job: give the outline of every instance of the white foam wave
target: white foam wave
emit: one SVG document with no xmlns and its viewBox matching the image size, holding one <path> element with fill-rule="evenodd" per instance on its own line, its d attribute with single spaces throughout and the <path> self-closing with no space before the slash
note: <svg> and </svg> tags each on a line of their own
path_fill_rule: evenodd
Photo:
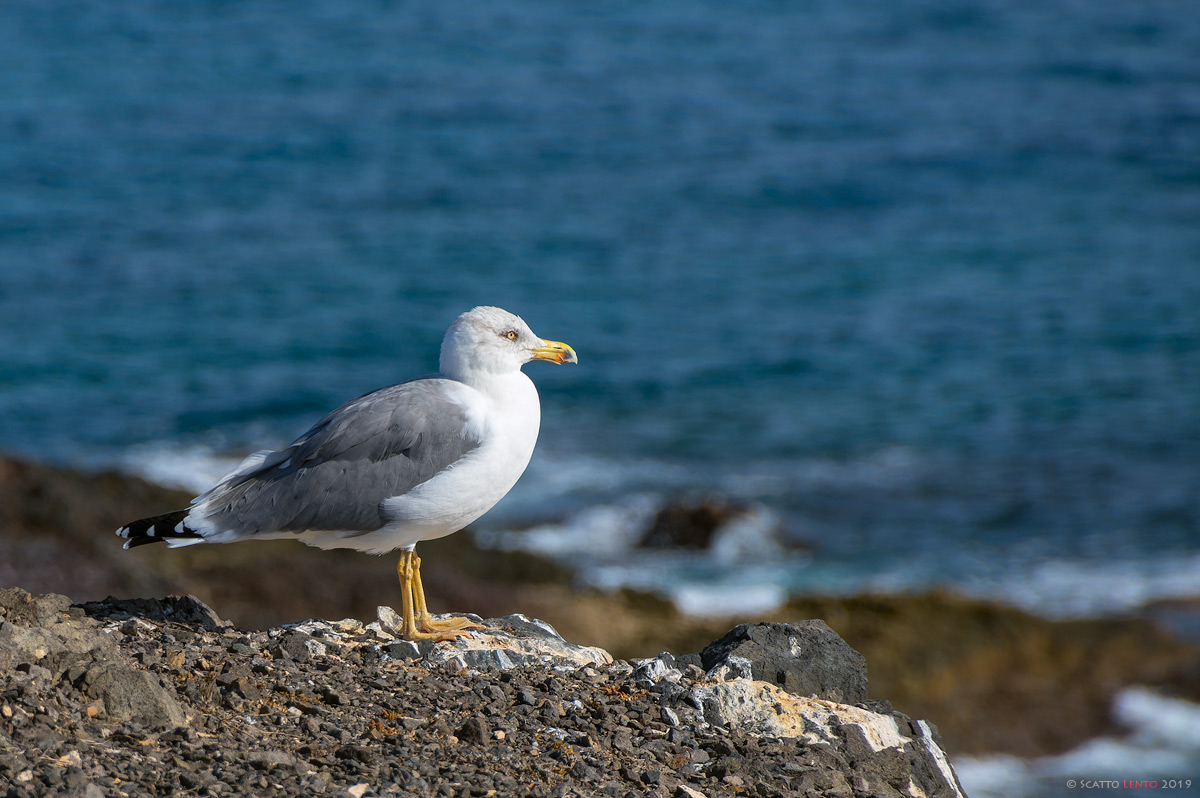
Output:
<svg viewBox="0 0 1200 798">
<path fill-rule="evenodd" d="M 1017 796 L 1032 797 L 1031 789 L 1035 780 L 1029 763 L 1017 757 L 1006 755 L 975 757 L 954 757 L 952 763 L 965 793 L 973 798 L 1010 798 Z"/>
<path fill-rule="evenodd" d="M 731 564 L 758 559 L 768 560 L 783 553 L 780 537 L 780 517 L 762 504 L 754 504 L 715 531 L 709 547 L 709 556 L 720 563 Z"/>
<path fill-rule="evenodd" d="M 234 469 L 242 461 L 241 457 L 219 454 L 207 446 L 195 445 L 174 447 L 162 444 L 147 444 L 131 447 L 123 453 L 119 460 L 119 468 L 164 486 L 201 493 L 211 487 L 222 477 Z"/>
<path fill-rule="evenodd" d="M 746 563 L 736 568 L 730 568 L 701 553 L 673 551 L 641 550 L 628 564 L 596 563 L 583 569 L 580 578 L 586 584 L 604 591 L 611 591 L 626 587 L 655 593 L 672 601 L 681 612 L 698 617 L 725 617 L 738 615 L 767 613 L 783 605 L 788 597 L 789 570 L 804 568 L 803 557 L 785 557 L 766 563 Z"/>
<path fill-rule="evenodd" d="M 670 591 L 670 599 L 683 614 L 699 617 L 717 617 L 764 614 L 779 608 L 787 601 L 788 591 L 782 585 L 770 583 L 750 584 L 741 583 L 714 586 L 709 584 L 683 584 Z"/>
<path fill-rule="evenodd" d="M 1113 718 L 1131 730 L 1126 736 L 1098 738 L 1060 756 L 1024 760 L 1010 756 L 960 757 L 953 763 L 965 790 L 972 798 L 1006 798 L 1017 795 L 1033 798 L 1064 794 L 1069 780 L 1159 781 L 1166 779 L 1192 779 L 1191 790 L 1200 789 L 1200 705 L 1164 696 L 1144 687 L 1131 687 L 1118 694 L 1113 707 Z M 1176 794 L 1187 794 L 1187 789 L 1181 788 Z"/>
<path fill-rule="evenodd" d="M 1165 696 L 1146 688 L 1131 688 L 1119 694 L 1114 706 L 1114 715 L 1118 722 L 1137 730 L 1137 739 L 1150 742 L 1157 747 L 1161 744 L 1184 747 L 1200 754 L 1200 705 Z"/>
<path fill-rule="evenodd" d="M 1200 591 L 1200 552 L 1189 556 L 1170 555 L 1099 562 L 1088 560 L 1052 560 L 1034 563 L 1012 562 L 999 573 L 998 578 L 973 580 L 962 587 L 969 594 L 1012 604 L 1046 617 L 1062 619 L 1118 614 L 1134 610 L 1156 600 L 1197 596 Z"/>
<path fill-rule="evenodd" d="M 606 591 L 626 587 L 651 591 L 670 599 L 684 612 L 692 615 L 719 616 L 766 612 L 784 604 L 799 571 L 809 564 L 808 556 L 784 550 L 779 540 L 779 517 L 762 505 L 751 505 L 747 511 L 717 530 L 708 550 L 638 549 L 638 543 L 667 499 L 657 494 L 645 493 L 626 496 L 615 502 L 589 506 L 560 522 L 545 524 L 521 531 L 477 529 L 476 540 L 483 546 L 511 550 L 525 550 L 564 560 L 577 568 L 582 582 Z"/>
<path fill-rule="evenodd" d="M 584 509 L 562 523 L 543 524 L 523 531 L 476 532 L 476 539 L 481 545 L 504 550 L 525 550 L 549 556 L 569 559 L 616 558 L 628 552 L 636 543 L 637 539 L 661 504 L 661 498 L 653 494 L 640 494 L 625 497 L 621 502 L 596 505 Z"/>
</svg>

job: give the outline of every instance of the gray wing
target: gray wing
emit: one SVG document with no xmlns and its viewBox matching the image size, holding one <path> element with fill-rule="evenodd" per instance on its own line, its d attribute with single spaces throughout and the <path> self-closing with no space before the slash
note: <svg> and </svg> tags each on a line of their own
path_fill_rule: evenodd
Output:
<svg viewBox="0 0 1200 798">
<path fill-rule="evenodd" d="M 187 528 L 198 527 L 205 536 L 231 531 L 240 537 L 266 533 L 318 530 L 375 531 L 384 525 L 379 503 L 390 497 L 402 495 L 455 463 L 482 443 L 470 430 L 464 408 L 448 398 L 445 388 L 456 383 L 438 378 L 423 378 L 378 390 L 353 400 L 327 415 L 286 449 L 254 455 L 211 490 L 195 500 Z"/>
</svg>

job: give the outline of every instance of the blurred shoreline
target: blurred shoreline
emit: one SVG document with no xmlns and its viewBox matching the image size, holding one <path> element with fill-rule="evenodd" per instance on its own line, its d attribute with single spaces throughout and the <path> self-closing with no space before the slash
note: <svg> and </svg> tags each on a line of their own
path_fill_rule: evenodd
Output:
<svg viewBox="0 0 1200 798">
<path fill-rule="evenodd" d="M 678 654 L 696 650 L 740 621 L 822 618 L 867 657 L 872 695 L 887 696 L 899 710 L 937 723 L 954 755 L 1040 757 L 1063 754 L 1092 739 L 1121 735 L 1127 726 L 1114 711 L 1118 697 L 1129 687 L 1145 686 L 1164 696 L 1193 701 L 1200 699 L 1200 646 L 1169 633 L 1157 620 L 1194 618 L 1199 601 L 1154 605 L 1139 615 L 1059 621 L 1046 620 L 1009 606 L 938 592 L 841 596 L 794 595 L 778 610 L 717 618 L 688 616 L 662 597 L 629 589 L 606 591 L 581 586 L 571 568 L 536 554 L 480 548 L 467 532 L 420 544 L 431 608 L 493 616 L 521 612 L 548 620 L 569 640 L 605 647 L 619 657 L 651 656 L 665 649 Z M 395 602 L 394 567 L 389 557 L 375 558 L 351 552 L 325 552 L 283 542 L 124 551 L 112 531 L 127 520 L 185 505 L 190 495 L 116 472 L 87 473 L 0 457 L 0 584 L 38 592 L 60 592 L 76 600 L 192 593 L 238 625 L 258 628 L 310 618 L 373 617 L 376 605 Z"/>
</svg>

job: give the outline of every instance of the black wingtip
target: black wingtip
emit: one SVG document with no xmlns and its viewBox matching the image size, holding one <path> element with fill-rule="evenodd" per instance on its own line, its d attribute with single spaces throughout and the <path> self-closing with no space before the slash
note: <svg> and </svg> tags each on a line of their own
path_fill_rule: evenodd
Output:
<svg viewBox="0 0 1200 798">
<path fill-rule="evenodd" d="M 127 549 L 142 545 L 167 541 L 171 539 L 197 539 L 202 537 L 184 525 L 190 510 L 180 510 L 134 521 L 118 530 L 115 534 L 126 539 L 123 548 Z"/>
</svg>

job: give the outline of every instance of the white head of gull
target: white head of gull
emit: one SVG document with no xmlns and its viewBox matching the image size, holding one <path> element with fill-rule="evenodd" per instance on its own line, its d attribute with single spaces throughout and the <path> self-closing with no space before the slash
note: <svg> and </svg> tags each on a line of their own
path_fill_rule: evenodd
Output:
<svg viewBox="0 0 1200 798">
<path fill-rule="evenodd" d="M 499 308 L 483 306 L 458 316 L 442 341 L 439 373 L 387 387 L 357 398 L 332 411 L 283 450 L 255 452 L 185 509 L 141 519 L 118 529 L 126 548 L 161 541 L 171 546 L 289 538 L 322 548 L 350 548 L 377 554 L 403 549 L 398 568 L 402 595 L 403 637 L 451 640 L 475 627 L 464 619 L 434 620 L 427 611 L 415 544 L 457 532 L 489 510 L 513 487 L 530 460 L 540 427 L 540 404 L 535 386 L 520 368 L 532 360 L 577 364 L 576 354 L 567 344 L 538 338 L 521 318 Z"/>
</svg>

